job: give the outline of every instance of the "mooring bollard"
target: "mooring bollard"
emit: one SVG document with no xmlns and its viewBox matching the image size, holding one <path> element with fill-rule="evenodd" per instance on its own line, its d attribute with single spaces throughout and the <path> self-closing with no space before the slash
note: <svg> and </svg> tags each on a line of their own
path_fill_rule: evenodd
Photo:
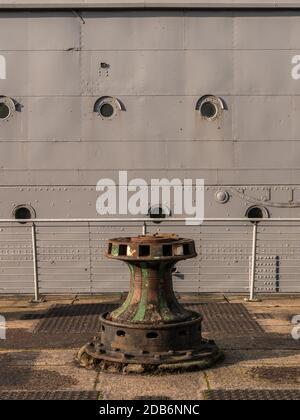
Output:
<svg viewBox="0 0 300 420">
<path fill-rule="evenodd" d="M 128 264 L 131 274 L 130 289 L 126 300 L 120 307 L 109 313 L 101 314 L 101 331 L 93 340 L 81 349 L 77 358 L 84 367 L 97 365 L 104 370 L 113 372 L 138 373 L 159 370 L 181 370 L 191 368 L 206 368 L 219 360 L 222 354 L 214 342 L 202 339 L 202 315 L 183 307 L 178 301 L 174 293 L 172 279 L 172 269 L 177 262 L 197 256 L 193 240 L 180 238 L 175 235 L 143 235 L 136 237 L 111 239 L 108 244 L 107 257 L 123 261 Z"/>
</svg>

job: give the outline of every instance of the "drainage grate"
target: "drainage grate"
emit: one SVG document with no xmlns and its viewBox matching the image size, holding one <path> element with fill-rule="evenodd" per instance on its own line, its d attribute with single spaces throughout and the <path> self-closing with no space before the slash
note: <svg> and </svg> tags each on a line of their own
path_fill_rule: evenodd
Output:
<svg viewBox="0 0 300 420">
<path fill-rule="evenodd" d="M 66 334 L 77 333 L 96 333 L 100 329 L 99 314 L 111 311 L 120 305 L 119 304 L 105 303 L 99 304 L 85 304 L 63 305 L 56 305 L 50 308 L 44 315 L 40 315 L 40 319 L 34 329 L 33 333 L 62 333 Z M 254 333 L 264 333 L 263 329 L 254 319 L 243 304 L 213 303 L 205 304 L 185 304 L 186 307 L 202 314 L 204 318 L 203 328 L 205 332 L 214 333 L 240 335 L 251 335 Z"/>
<path fill-rule="evenodd" d="M 205 399 L 210 400 L 300 400 L 300 390 L 290 390 L 286 389 L 278 390 L 269 390 L 261 389 L 259 390 L 212 390 L 204 392 Z"/>
<path fill-rule="evenodd" d="M 5 391 L 0 393 L 0 400 L 98 400 L 99 393 L 95 391 L 11 391 L 9 392 Z"/>
<path fill-rule="evenodd" d="M 99 314 L 106 312 L 111 311 L 119 306 L 118 304 L 106 303 L 101 303 L 97 304 L 91 304 L 55 305 L 46 312 L 35 327 L 33 333 L 40 333 L 94 333 L 98 331 L 100 327 Z"/>
<path fill-rule="evenodd" d="M 263 333 L 265 332 L 248 311 L 244 305 L 239 303 L 208 303 L 206 304 L 187 304 L 186 307 L 202 314 L 204 318 L 203 327 L 205 332 L 214 333 L 218 333 L 238 335 L 240 334 L 245 335 L 251 335 L 254 333 Z"/>
<path fill-rule="evenodd" d="M 253 316 L 256 319 L 274 319 L 273 315 L 269 313 L 254 313 Z"/>
</svg>

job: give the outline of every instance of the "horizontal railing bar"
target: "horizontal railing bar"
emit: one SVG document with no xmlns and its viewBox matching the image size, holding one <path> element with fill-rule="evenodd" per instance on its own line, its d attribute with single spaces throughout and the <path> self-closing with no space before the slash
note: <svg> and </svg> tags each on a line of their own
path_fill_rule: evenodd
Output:
<svg viewBox="0 0 300 420">
<path fill-rule="evenodd" d="M 262 223 L 269 222 L 300 222 L 300 218 L 266 218 L 262 219 L 238 218 L 206 218 L 202 219 L 196 218 L 190 217 L 192 218 L 174 218 L 176 217 L 168 218 L 156 218 L 150 219 L 149 217 L 145 218 L 92 218 L 58 219 L 0 219 L 0 223 L 15 223 L 19 224 L 24 223 L 28 224 L 29 223 L 79 223 L 79 222 L 96 223 L 100 222 L 103 223 L 109 223 L 111 222 L 116 223 L 133 222 L 138 223 L 143 222 L 152 223 L 163 222 L 167 223 L 176 222 L 183 222 L 186 224 L 187 220 L 190 221 L 203 223 L 204 222 L 249 222 L 247 223 L 258 222 Z"/>
</svg>

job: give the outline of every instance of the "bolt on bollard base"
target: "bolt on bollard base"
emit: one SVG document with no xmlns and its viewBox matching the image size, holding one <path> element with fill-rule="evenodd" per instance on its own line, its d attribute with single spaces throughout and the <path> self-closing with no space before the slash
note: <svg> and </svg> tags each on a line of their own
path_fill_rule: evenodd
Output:
<svg viewBox="0 0 300 420">
<path fill-rule="evenodd" d="M 105 313 L 100 316 L 101 324 L 101 330 L 92 341 L 82 348 L 76 358 L 83 367 L 98 367 L 103 370 L 111 372 L 136 373 L 144 373 L 158 371 L 178 371 L 182 370 L 207 368 L 222 359 L 223 355 L 213 340 L 203 340 L 202 335 L 202 316 L 196 312 L 188 310 L 181 305 L 176 298 L 173 288 L 172 279 L 172 270 L 177 262 L 196 256 L 195 245 L 193 240 L 179 238 L 175 235 L 143 235 L 138 237 L 113 239 L 109 241 L 107 254 L 108 258 L 121 260 L 128 264 L 131 274 L 130 289 L 126 300 L 120 307 L 109 313 Z"/>
</svg>

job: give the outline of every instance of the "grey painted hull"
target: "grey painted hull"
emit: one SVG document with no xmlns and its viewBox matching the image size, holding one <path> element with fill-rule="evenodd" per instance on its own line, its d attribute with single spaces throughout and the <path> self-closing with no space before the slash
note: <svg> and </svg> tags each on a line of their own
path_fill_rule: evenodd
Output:
<svg viewBox="0 0 300 420">
<path fill-rule="evenodd" d="M 118 170 L 128 170 L 130 178 L 141 177 L 150 182 L 150 178 L 205 178 L 205 217 L 243 217 L 247 209 L 254 205 L 266 206 L 271 217 L 300 217 L 300 80 L 294 77 L 296 70 L 292 59 L 300 54 L 300 10 L 253 10 L 104 10 L 0 11 L 0 55 L 5 58 L 6 77 L 0 80 L 1 95 L 13 98 L 21 107 L 7 120 L 0 122 L 0 218 L 10 218 L 16 205 L 27 204 L 32 206 L 38 218 L 73 218 L 96 217 L 96 183 L 101 178 L 117 178 Z M 105 239 L 118 234 L 120 228 L 103 226 L 58 227 L 59 235 L 54 235 L 54 228 L 41 228 L 39 247 L 39 266 L 42 292 L 91 292 L 126 290 L 127 273 L 120 267 L 104 260 L 102 254 Z M 248 286 L 249 256 L 251 249 L 251 229 L 240 226 L 229 227 L 225 224 L 220 227 L 181 227 L 181 233 L 196 238 L 199 251 L 199 259 L 182 265 L 183 280 L 175 279 L 178 290 L 199 291 L 246 291 Z M 296 228 L 279 227 L 265 233 L 259 257 L 262 272 L 257 273 L 260 291 L 300 292 L 298 249 L 291 237 Z M 5 293 L 32 291 L 32 268 L 29 228 L 20 225 L 17 229 L 3 228 L 0 244 L 0 292 Z M 213 121 L 204 120 L 195 109 L 198 98 L 209 94 L 221 97 L 226 107 L 220 118 Z M 96 100 L 106 95 L 116 97 L 124 104 L 124 109 L 115 119 L 103 120 L 93 110 Z M 229 191 L 230 201 L 221 205 L 214 197 L 219 189 Z M 126 233 L 138 232 L 124 224 Z M 109 69 L 102 69 L 101 63 L 109 64 Z M 24 240 L 15 240 L 22 233 Z M 279 277 L 279 265 L 284 270 Z"/>
</svg>

